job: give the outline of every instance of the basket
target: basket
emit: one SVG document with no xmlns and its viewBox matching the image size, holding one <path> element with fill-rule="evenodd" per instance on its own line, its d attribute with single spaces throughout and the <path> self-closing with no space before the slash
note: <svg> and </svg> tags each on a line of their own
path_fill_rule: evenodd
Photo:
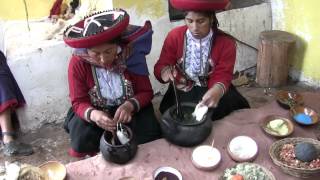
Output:
<svg viewBox="0 0 320 180">
<path fill-rule="evenodd" d="M 302 138 L 298 137 L 296 138 L 288 138 L 282 139 L 277 141 L 272 144 L 269 150 L 269 154 L 274 163 L 275 164 L 280 167 L 283 171 L 284 172 L 290 175 L 301 178 L 307 178 L 311 177 L 320 173 L 320 168 L 308 169 L 295 167 L 284 164 L 281 160 L 280 162 L 279 153 L 283 145 L 289 143 L 296 144 L 301 142 L 305 142 L 310 143 L 314 145 L 319 152 L 320 150 L 320 142 L 314 139 L 310 138 Z"/>
</svg>

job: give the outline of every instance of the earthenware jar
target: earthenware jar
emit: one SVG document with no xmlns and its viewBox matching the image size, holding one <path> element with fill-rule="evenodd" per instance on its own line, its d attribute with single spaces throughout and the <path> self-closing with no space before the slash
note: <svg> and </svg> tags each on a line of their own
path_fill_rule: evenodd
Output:
<svg viewBox="0 0 320 180">
<path fill-rule="evenodd" d="M 123 128 L 128 132 L 129 139 L 131 140 L 125 144 L 121 144 L 120 142 L 116 143 L 113 142 L 118 140 L 112 138 L 114 138 L 114 137 L 112 133 L 108 131 L 105 131 L 102 136 L 100 140 L 100 150 L 104 159 L 108 161 L 113 162 L 119 164 L 124 164 L 132 159 L 135 155 L 137 151 L 137 144 L 131 129 L 127 126 L 123 124 Z"/>
<path fill-rule="evenodd" d="M 160 121 L 161 130 L 165 139 L 174 144 L 181 146 L 194 146 L 199 144 L 205 140 L 210 134 L 212 129 L 212 119 L 211 121 L 212 110 L 209 110 L 207 114 L 201 119 L 203 120 L 198 121 L 192 116 L 192 112 L 194 111 L 196 104 L 187 102 L 183 102 L 181 105 L 181 109 L 183 117 L 177 117 L 177 113 L 175 105 L 169 108 L 163 115 Z"/>
</svg>

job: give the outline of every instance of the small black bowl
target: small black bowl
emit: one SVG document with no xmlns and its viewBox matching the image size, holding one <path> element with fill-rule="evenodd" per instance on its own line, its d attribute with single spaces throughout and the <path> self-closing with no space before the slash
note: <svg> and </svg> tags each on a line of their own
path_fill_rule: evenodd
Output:
<svg viewBox="0 0 320 180">
<path fill-rule="evenodd" d="M 302 105 L 303 103 L 303 98 L 301 94 L 291 91 L 281 90 L 277 92 L 276 96 L 276 100 L 279 105 L 283 108 L 285 109 L 289 109 L 294 106 L 298 105 Z"/>
<path fill-rule="evenodd" d="M 119 164 L 124 164 L 131 160 L 136 154 L 137 150 L 138 147 L 131 129 L 127 126 L 126 125 L 122 125 L 123 128 L 128 132 L 130 141 L 125 144 L 119 144 L 121 145 L 116 144 L 112 144 L 113 135 L 111 132 L 107 131 L 104 132 L 100 140 L 100 150 L 104 159 L 111 162 Z"/>
</svg>

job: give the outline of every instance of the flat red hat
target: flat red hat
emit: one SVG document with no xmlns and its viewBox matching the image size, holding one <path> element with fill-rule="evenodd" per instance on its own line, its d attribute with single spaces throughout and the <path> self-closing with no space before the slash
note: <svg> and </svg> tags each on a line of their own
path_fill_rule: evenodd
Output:
<svg viewBox="0 0 320 180">
<path fill-rule="evenodd" d="M 70 26 L 65 30 L 64 34 L 64 38 L 65 43 L 71 47 L 76 48 L 89 48 L 109 41 L 117 37 L 125 30 L 129 23 L 129 16 L 125 10 L 119 9 L 115 9 L 111 10 L 103 11 L 89 15 L 74 25 Z"/>
<path fill-rule="evenodd" d="M 209 11 L 222 10 L 226 9 L 230 2 L 229 0 L 170 0 L 171 5 L 175 8 L 180 10 L 189 11 L 187 10 L 194 11 Z"/>
</svg>

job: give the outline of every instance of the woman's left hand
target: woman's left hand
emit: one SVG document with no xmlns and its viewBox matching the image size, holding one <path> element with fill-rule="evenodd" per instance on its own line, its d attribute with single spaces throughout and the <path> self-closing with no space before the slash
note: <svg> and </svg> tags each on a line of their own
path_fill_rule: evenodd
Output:
<svg viewBox="0 0 320 180">
<path fill-rule="evenodd" d="M 214 86 L 208 90 L 204 95 L 202 98 L 202 99 L 201 103 L 207 105 L 209 107 L 217 107 L 218 104 L 221 97 L 222 97 L 223 93 L 222 89 L 221 88 L 217 86 Z"/>
<path fill-rule="evenodd" d="M 126 103 L 124 103 L 118 107 L 118 108 L 115 113 L 113 120 L 117 122 L 125 123 L 129 123 L 130 122 L 132 118 L 132 114 L 134 110 L 134 108 L 132 104 L 130 102 L 126 101 L 124 102 Z"/>
</svg>

